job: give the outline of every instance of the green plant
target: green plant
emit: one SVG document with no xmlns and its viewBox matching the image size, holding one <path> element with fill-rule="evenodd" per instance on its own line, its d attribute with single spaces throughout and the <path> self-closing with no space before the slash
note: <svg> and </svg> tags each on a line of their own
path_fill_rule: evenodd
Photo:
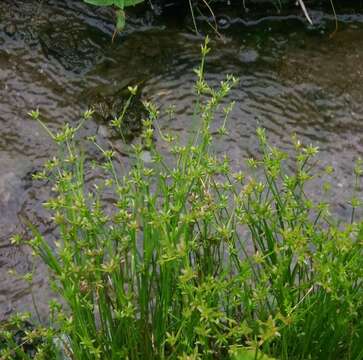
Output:
<svg viewBox="0 0 363 360">
<path fill-rule="evenodd" d="M 101 6 L 112 6 L 116 8 L 116 31 L 121 31 L 124 29 L 125 23 L 125 8 L 129 7 L 134 6 L 144 1 L 145 0 L 84 0 L 84 2 L 94 5 Z"/>
<path fill-rule="evenodd" d="M 145 102 L 149 115 L 144 121 L 143 144 L 133 146 L 135 163 L 127 174 L 122 175 L 114 151 L 100 148 L 93 137 L 89 139 L 101 152 L 104 160 L 100 163 L 91 161 L 83 154 L 77 141 L 77 130 L 93 113 L 88 110 L 77 129 L 66 125 L 59 134 L 52 133 L 42 122 L 38 110 L 30 113 L 59 145 L 59 156 L 48 162 L 36 179 L 52 179 L 56 196 L 44 205 L 53 212 L 53 218 L 59 229 L 59 238 L 55 245 L 51 244 L 35 229 L 29 244 L 48 266 L 51 272 L 53 286 L 65 305 L 52 302 L 51 309 L 54 330 L 71 359 L 235 359 L 363 359 L 363 298 L 362 283 L 363 261 L 363 223 L 353 220 L 347 224 L 340 223 L 330 214 L 327 203 L 311 200 L 306 191 L 306 184 L 320 173 L 313 174 L 317 148 L 303 145 L 294 137 L 295 153 L 294 171 L 287 170 L 287 154 L 268 144 L 264 130 L 257 129 L 262 153 L 247 161 L 249 172 L 232 171 L 227 156 L 218 156 L 213 149 L 214 142 L 227 131 L 227 120 L 234 104 L 223 105 L 223 101 L 238 80 L 229 76 L 216 91 L 204 80 L 205 58 L 209 50 L 207 41 L 202 48 L 202 62 L 197 71 L 195 121 L 199 121 L 198 132 L 182 145 L 171 135 L 159 131 L 161 140 L 168 143 L 174 161 L 167 160 L 161 155 L 154 140 L 158 111 L 153 104 Z M 86 181 L 86 168 L 97 165 L 104 173 L 103 179 L 91 184 Z M 224 119 L 214 140 L 210 128 L 218 109 L 223 109 Z M 143 162 L 143 151 L 151 151 L 153 164 Z M 122 132 L 123 113 L 112 124 Z M 359 163 L 355 170 L 357 190 L 362 171 Z M 104 200 L 103 195 L 106 191 L 115 195 L 111 203 Z M 360 205 L 354 193 L 353 210 Z"/>
<path fill-rule="evenodd" d="M 42 360 L 49 359 L 56 360 L 61 359 L 60 354 L 54 345 L 54 340 L 56 333 L 50 328 L 39 325 L 35 327 L 29 323 L 31 316 L 25 313 L 23 314 L 15 314 L 5 322 L 0 323 L 0 360 L 10 360 L 33 359 Z"/>
</svg>

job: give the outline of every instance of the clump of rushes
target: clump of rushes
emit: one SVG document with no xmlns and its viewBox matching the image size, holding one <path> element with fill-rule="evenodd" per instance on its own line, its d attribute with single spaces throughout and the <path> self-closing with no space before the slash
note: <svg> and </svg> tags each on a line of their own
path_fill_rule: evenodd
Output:
<svg viewBox="0 0 363 360">
<path fill-rule="evenodd" d="M 38 231 L 29 244 L 50 268 L 54 287 L 65 305 L 51 304 L 58 342 L 63 346 L 65 356 L 74 360 L 153 359 L 363 359 L 363 281 L 363 224 L 353 219 L 344 225 L 330 215 L 328 204 L 317 202 L 307 196 L 304 186 L 316 176 L 312 174 L 317 148 L 303 145 L 295 139 L 295 171 L 291 172 L 286 166 L 287 154 L 268 145 L 263 129 L 257 131 L 262 153 L 256 158 L 248 160 L 250 171 L 233 173 L 226 157 L 221 158 L 213 152 L 213 138 L 210 130 L 215 114 L 237 80 L 229 76 L 215 91 L 204 80 L 205 58 L 209 50 L 207 41 L 202 47 L 202 62 L 197 71 L 195 116 L 200 122 L 199 130 L 186 145 L 179 145 L 169 134 L 161 134 L 163 141 L 169 142 L 174 161 L 171 166 L 156 149 L 153 135 L 158 115 L 157 107 L 148 103 L 149 116 L 144 121 L 143 144 L 152 154 L 152 165 L 143 162 L 143 146 L 134 145 L 135 162 L 129 173 L 122 178 L 112 151 L 98 147 L 104 156 L 102 167 L 109 176 L 90 191 L 85 182 L 85 170 L 88 166 L 75 140 L 77 130 L 67 126 L 59 135 L 48 132 L 59 145 L 62 156 L 47 163 L 45 172 L 37 177 L 51 177 L 57 196 L 46 203 L 59 229 L 59 240 L 51 246 Z M 111 211 L 102 198 L 102 191 L 114 192 L 116 200 Z M 226 120 L 232 107 L 228 104 L 225 108 Z M 220 133 L 225 133 L 227 126 L 224 120 Z M 33 117 L 40 121 L 38 112 L 32 112 Z M 356 174 L 358 180 L 362 172 L 357 167 Z M 354 201 L 353 210 L 360 204 Z M 93 115 L 86 112 L 85 119 Z"/>
</svg>

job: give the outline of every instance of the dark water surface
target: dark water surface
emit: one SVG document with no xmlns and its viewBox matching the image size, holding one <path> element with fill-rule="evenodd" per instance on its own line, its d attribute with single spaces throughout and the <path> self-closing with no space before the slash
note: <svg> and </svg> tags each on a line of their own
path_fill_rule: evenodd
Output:
<svg viewBox="0 0 363 360">
<path fill-rule="evenodd" d="M 191 91 L 195 77 L 192 70 L 199 62 L 199 48 L 202 38 L 193 34 L 189 20 L 156 20 L 150 15 L 140 20 L 130 19 L 125 33 L 112 44 L 113 20 L 109 10 L 95 10 L 76 1 L 3 1 L 0 8 L 0 285 L 0 319 L 17 309 L 32 309 L 29 286 L 9 275 L 8 271 L 14 268 L 21 273 L 32 270 L 29 250 L 11 247 L 9 239 L 13 233 L 25 231 L 25 221 L 35 224 L 51 237 L 53 232 L 49 214 L 41 207 L 50 192 L 50 185 L 34 183 L 31 176 L 56 149 L 39 125 L 29 119 L 26 112 L 38 106 L 44 119 L 52 130 L 58 128 L 67 121 L 74 123 L 88 106 L 95 105 L 103 114 L 87 124 L 84 132 L 93 134 L 117 147 L 123 146 L 110 132 L 106 126 L 107 119 L 116 111 L 110 104 L 119 101 L 127 85 L 140 84 L 141 98 L 155 101 L 162 109 L 175 104 L 176 118 L 171 120 L 161 115 L 160 126 L 186 137 L 193 127 L 190 115 L 193 110 L 193 97 Z M 213 38 L 211 45 L 213 49 L 207 64 L 208 80 L 217 85 L 228 72 L 240 77 L 240 84 L 231 94 L 230 99 L 237 102 L 229 123 L 230 133 L 228 138 L 218 145 L 218 151 L 229 153 L 236 166 L 258 151 L 255 132 L 257 125 L 265 126 L 271 142 L 289 151 L 292 147 L 289 137 L 296 132 L 303 142 L 319 146 L 322 165 L 330 164 L 335 168 L 332 200 L 343 217 L 348 215 L 349 209 L 341 204 L 351 191 L 353 162 L 363 151 L 363 16 L 350 12 L 339 17 L 341 21 L 339 31 L 331 38 L 334 24 L 331 16 L 319 11 L 311 12 L 315 26 L 308 26 L 301 16 L 267 17 L 260 21 L 247 21 L 222 11 L 217 14 L 223 39 Z M 45 268 L 38 264 L 33 289 L 40 311 L 44 312 L 46 300 L 49 295 Z M 137 106 L 129 121 L 131 141 L 138 141 L 139 120 Z M 201 19 L 200 28 L 208 28 Z M 120 155 L 127 161 L 126 150 Z"/>
</svg>

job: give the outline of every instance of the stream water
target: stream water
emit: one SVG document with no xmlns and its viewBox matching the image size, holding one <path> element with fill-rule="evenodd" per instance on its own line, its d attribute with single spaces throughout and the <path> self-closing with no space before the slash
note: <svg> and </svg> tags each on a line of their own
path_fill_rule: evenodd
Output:
<svg viewBox="0 0 363 360">
<path fill-rule="evenodd" d="M 32 270 L 32 265 L 29 249 L 12 247 L 9 240 L 12 234 L 25 231 L 27 222 L 32 222 L 51 237 L 53 230 L 49 215 L 42 207 L 42 203 L 49 196 L 50 186 L 32 181 L 32 175 L 56 149 L 42 129 L 26 115 L 29 110 L 39 107 L 44 120 L 52 130 L 58 128 L 67 121 L 75 123 L 86 108 L 93 105 L 105 111 L 95 120 L 87 123 L 84 132 L 94 134 L 117 147 L 120 140 L 111 135 L 105 123 L 115 110 L 109 108 L 122 97 L 123 90 L 129 85 L 139 84 L 142 99 L 154 100 L 162 109 L 175 104 L 175 120 L 161 115 L 160 126 L 185 137 L 192 131 L 193 96 L 191 91 L 195 77 L 193 70 L 200 61 L 199 47 L 203 37 L 193 34 L 191 21 L 181 17 L 155 18 L 150 14 L 141 18 L 131 17 L 125 32 L 112 43 L 113 19 L 109 10 L 96 10 L 77 1 L 35 1 L 3 0 L 0 9 L 0 291 L 0 320 L 16 310 L 32 310 L 30 286 L 8 274 L 9 269 L 15 269 L 21 273 Z M 303 142 L 319 146 L 321 166 L 331 164 L 335 170 L 331 198 L 341 216 L 347 217 L 350 209 L 342 204 L 351 192 L 353 161 L 363 153 L 363 15 L 349 11 L 339 15 L 339 31 L 332 36 L 334 29 L 334 18 L 326 12 L 314 10 L 311 14 L 315 25 L 309 26 L 301 15 L 271 16 L 256 20 L 247 20 L 239 11 L 224 9 L 216 13 L 222 38 L 212 35 L 211 46 L 213 50 L 207 61 L 207 80 L 216 85 L 229 73 L 241 78 L 238 87 L 232 91 L 229 100 L 234 100 L 236 104 L 229 123 L 230 135 L 218 145 L 218 151 L 227 152 L 236 166 L 257 152 L 258 147 L 255 134 L 258 125 L 265 127 L 271 142 L 288 151 L 292 149 L 291 134 L 296 133 Z M 45 268 L 40 264 L 36 264 L 37 270 L 32 289 L 41 314 L 45 313 L 47 299 L 50 295 Z M 136 107 L 128 121 L 130 130 L 129 141 L 138 141 L 140 115 Z M 209 28 L 202 16 L 197 23 L 201 29 Z M 122 158 L 127 163 L 127 152 L 121 152 Z"/>
</svg>

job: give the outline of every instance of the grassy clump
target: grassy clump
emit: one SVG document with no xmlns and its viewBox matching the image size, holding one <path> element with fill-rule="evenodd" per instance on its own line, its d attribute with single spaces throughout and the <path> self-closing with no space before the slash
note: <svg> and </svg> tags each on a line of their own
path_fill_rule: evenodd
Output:
<svg viewBox="0 0 363 360">
<path fill-rule="evenodd" d="M 37 177 L 51 177 L 57 195 L 45 204 L 52 212 L 59 229 L 59 238 L 54 247 L 39 233 L 28 243 L 50 268 L 54 287 L 62 300 L 63 305 L 52 302 L 52 331 L 59 333 L 57 340 L 67 358 L 76 360 L 151 359 L 363 359 L 363 297 L 362 284 L 363 258 L 362 254 L 363 226 L 362 222 L 338 223 L 329 213 L 327 204 L 315 202 L 306 195 L 305 186 L 311 180 L 317 149 L 294 140 L 296 153 L 293 173 L 286 166 L 287 154 L 267 144 L 264 130 L 257 130 L 262 152 L 257 158 L 248 160 L 249 173 L 233 172 L 227 158 L 219 158 L 214 152 L 210 126 L 223 100 L 237 80 L 229 76 L 216 91 L 204 81 L 204 59 L 208 51 L 207 45 L 202 47 L 203 60 L 197 72 L 195 116 L 200 120 L 199 132 L 185 145 L 179 145 L 169 134 L 161 134 L 162 139 L 168 142 L 173 159 L 172 165 L 157 151 L 153 135 L 158 111 L 148 103 L 149 116 L 144 122 L 143 145 L 134 146 L 135 162 L 129 173 L 122 178 L 112 151 L 99 148 L 105 160 L 100 165 L 107 176 L 91 188 L 84 180 L 89 162 L 85 161 L 75 139 L 77 131 L 67 126 L 61 134 L 49 133 L 59 144 L 60 156 L 46 164 L 46 171 Z M 115 201 L 111 205 L 101 199 L 105 190 L 113 193 Z M 219 132 L 222 136 L 226 131 L 226 120 L 232 107 L 228 105 L 224 108 L 225 120 Z M 152 153 L 152 165 L 143 161 L 143 146 Z M 122 119 L 112 122 L 122 129 Z M 362 171 L 356 167 L 357 180 Z M 33 117 L 39 119 L 39 113 L 33 112 Z M 352 204 L 354 209 L 358 204 L 356 199 Z M 91 112 L 86 112 L 85 119 L 91 116 Z"/>
</svg>

